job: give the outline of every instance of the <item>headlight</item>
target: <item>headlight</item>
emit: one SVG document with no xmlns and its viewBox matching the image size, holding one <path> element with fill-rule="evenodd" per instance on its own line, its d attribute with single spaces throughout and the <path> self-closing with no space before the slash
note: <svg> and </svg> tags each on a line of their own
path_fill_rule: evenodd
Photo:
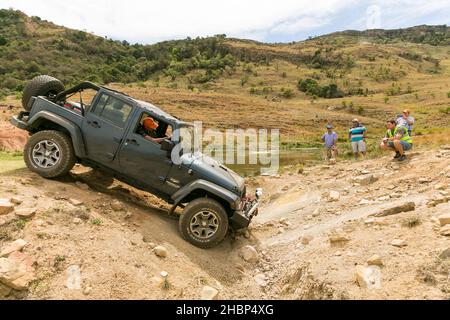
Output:
<svg viewBox="0 0 450 320">
<path fill-rule="evenodd" d="M 255 195 L 257 199 L 260 199 L 263 194 L 263 192 L 262 188 L 257 188 L 255 192 Z"/>
</svg>

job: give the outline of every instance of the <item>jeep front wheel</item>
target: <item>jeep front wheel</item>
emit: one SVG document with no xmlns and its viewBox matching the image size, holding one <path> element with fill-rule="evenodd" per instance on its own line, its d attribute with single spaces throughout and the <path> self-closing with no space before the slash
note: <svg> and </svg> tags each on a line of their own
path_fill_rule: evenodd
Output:
<svg viewBox="0 0 450 320">
<path fill-rule="evenodd" d="M 43 177 L 48 178 L 55 178 L 67 174 L 73 167 L 76 161 L 71 140 L 67 135 L 58 131 L 47 130 L 36 133 L 30 137 L 25 147 L 24 154 L 24 159 L 27 166 L 30 170 L 37 173 Z"/>
<path fill-rule="evenodd" d="M 198 247 L 203 248 L 210 248 L 215 246 L 224 240 L 228 230 L 228 217 L 225 210 L 222 205 L 213 199 L 205 198 L 199 198 L 189 203 L 185 208 L 179 220 L 179 230 L 185 240 Z"/>
</svg>

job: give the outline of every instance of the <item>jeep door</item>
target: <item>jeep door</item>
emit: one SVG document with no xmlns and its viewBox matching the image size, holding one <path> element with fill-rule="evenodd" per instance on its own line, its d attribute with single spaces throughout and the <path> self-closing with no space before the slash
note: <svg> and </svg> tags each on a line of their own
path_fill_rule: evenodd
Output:
<svg viewBox="0 0 450 320">
<path fill-rule="evenodd" d="M 120 170 L 133 178 L 146 185 L 161 192 L 165 193 L 164 183 L 167 175 L 172 165 L 172 161 L 168 155 L 168 152 L 161 149 L 161 144 L 156 142 L 151 141 L 145 138 L 143 131 L 143 120 L 147 117 L 151 117 L 159 124 L 159 128 L 162 128 L 164 132 L 159 132 L 157 136 L 162 138 L 169 130 L 170 126 L 156 116 L 146 111 L 136 116 L 134 121 L 131 125 L 131 128 L 124 138 L 124 142 L 119 154 Z"/>
<path fill-rule="evenodd" d="M 82 124 L 82 130 L 87 152 L 88 158 L 107 166 L 111 166 L 121 142 L 126 128 L 127 120 L 132 111 L 133 107 L 130 103 L 121 99 L 111 93 L 99 92 L 98 96 L 86 115 Z"/>
</svg>

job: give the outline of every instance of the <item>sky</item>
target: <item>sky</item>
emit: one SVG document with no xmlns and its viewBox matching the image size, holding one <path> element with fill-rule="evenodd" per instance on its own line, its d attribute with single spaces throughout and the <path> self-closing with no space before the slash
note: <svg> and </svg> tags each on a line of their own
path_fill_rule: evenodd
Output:
<svg viewBox="0 0 450 320">
<path fill-rule="evenodd" d="M 162 1 L 128 0 L 79 0 L 73 1 L 49 0 L 0 0 L 0 9 L 12 8 L 20 10 L 31 16 L 38 16 L 59 25 L 89 32 L 117 40 L 126 40 L 131 43 L 149 44 L 165 40 L 191 38 L 221 34 L 225 34 L 229 37 L 249 39 L 265 42 L 286 42 L 304 40 L 311 36 L 316 36 L 344 30 L 388 29 L 401 28 L 424 24 L 432 25 L 443 24 L 450 25 L 450 0 L 430 0 L 426 1 L 412 0 L 315 0 L 259 0 L 255 1 L 235 0 L 166 0 Z"/>
</svg>

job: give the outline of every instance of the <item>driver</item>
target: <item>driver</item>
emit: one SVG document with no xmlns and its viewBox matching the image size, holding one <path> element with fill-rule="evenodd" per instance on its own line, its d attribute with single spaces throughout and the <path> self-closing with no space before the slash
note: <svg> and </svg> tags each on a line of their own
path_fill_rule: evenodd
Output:
<svg viewBox="0 0 450 320">
<path fill-rule="evenodd" d="M 143 124 L 138 132 L 140 134 L 146 139 L 155 143 L 156 143 L 160 144 L 163 140 L 167 138 L 167 137 L 158 138 L 157 132 L 158 124 L 153 118 L 149 117 L 148 117 L 143 120 Z"/>
</svg>

